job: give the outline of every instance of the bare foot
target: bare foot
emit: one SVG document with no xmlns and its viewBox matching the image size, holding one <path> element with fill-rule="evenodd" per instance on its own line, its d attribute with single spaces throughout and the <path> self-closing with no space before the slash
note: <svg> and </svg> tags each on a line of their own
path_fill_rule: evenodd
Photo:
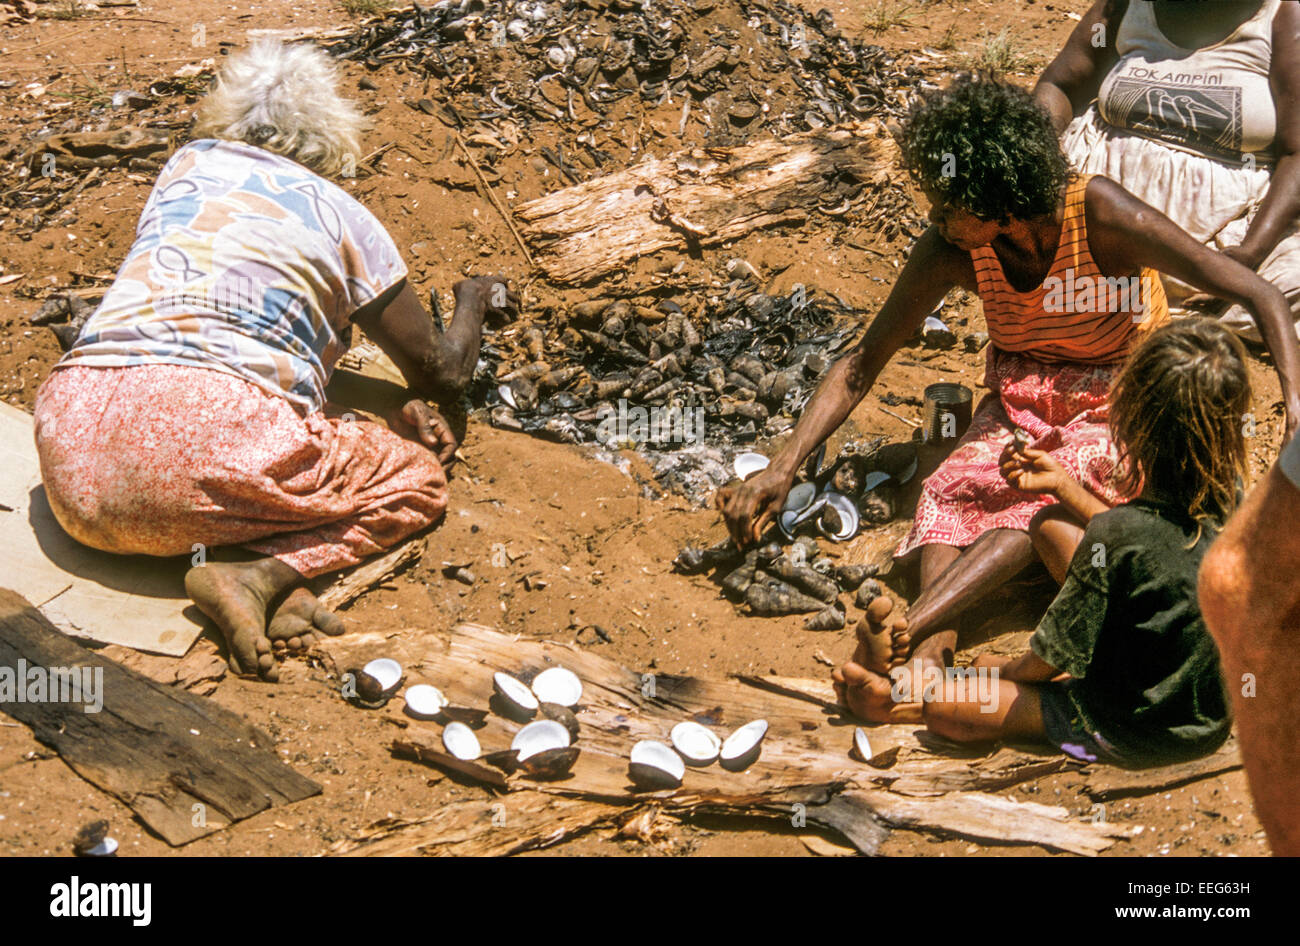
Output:
<svg viewBox="0 0 1300 946">
<path fill-rule="evenodd" d="M 858 644 L 853 656 L 853 662 L 879 675 L 888 675 L 889 671 L 903 662 L 907 657 L 910 647 L 907 618 L 893 612 L 893 602 L 889 597 L 882 595 L 871 602 L 856 629 Z"/>
<path fill-rule="evenodd" d="M 344 623 L 331 611 L 324 607 L 308 588 L 301 586 L 293 589 L 285 599 L 274 609 L 266 630 L 266 636 L 274 646 L 279 642 L 284 642 L 290 652 L 296 652 L 308 649 L 315 643 L 319 635 L 338 636 L 345 631 Z"/>
<path fill-rule="evenodd" d="M 216 622 L 226 641 L 230 667 L 233 673 L 254 674 L 273 683 L 279 677 L 266 630 L 268 604 L 278 594 L 303 578 L 297 571 L 273 558 L 263 558 L 255 561 L 235 563 L 209 562 L 191 569 L 185 576 L 186 592 L 203 613 Z"/>
<path fill-rule="evenodd" d="M 901 703 L 895 700 L 892 681 L 887 677 L 872 671 L 851 660 L 832 672 L 835 690 L 842 704 L 857 717 L 870 722 L 919 722 L 921 718 L 921 708 L 919 703 Z"/>
</svg>

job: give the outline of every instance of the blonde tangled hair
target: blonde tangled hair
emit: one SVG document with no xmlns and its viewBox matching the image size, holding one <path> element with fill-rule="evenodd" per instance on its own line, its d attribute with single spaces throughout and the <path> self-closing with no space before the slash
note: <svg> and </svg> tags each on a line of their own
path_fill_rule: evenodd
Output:
<svg viewBox="0 0 1300 946">
<path fill-rule="evenodd" d="M 333 175 L 355 166 L 360 157 L 360 133 L 366 121 L 354 104 L 337 93 L 338 71 L 334 61 L 324 52 L 307 44 L 289 45 L 264 39 L 230 56 L 221 70 L 216 83 L 200 105 L 194 129 L 194 137 L 241 141 L 288 157 L 323 175 Z"/>
<path fill-rule="evenodd" d="M 1251 391 L 1244 348 L 1237 337 L 1216 321 L 1191 317 L 1159 328 L 1132 353 L 1111 392 L 1109 423 L 1123 461 L 1120 488 L 1132 496 L 1146 485 L 1155 485 L 1165 496 L 1184 505 L 1192 519 L 1221 525 L 1233 511 L 1248 467 L 1242 425 L 1251 406 Z"/>
</svg>

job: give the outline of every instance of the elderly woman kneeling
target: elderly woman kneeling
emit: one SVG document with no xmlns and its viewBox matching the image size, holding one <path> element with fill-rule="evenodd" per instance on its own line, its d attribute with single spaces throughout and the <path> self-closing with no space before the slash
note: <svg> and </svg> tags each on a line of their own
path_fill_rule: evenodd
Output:
<svg viewBox="0 0 1300 946">
<path fill-rule="evenodd" d="M 316 632 L 339 633 L 343 626 L 302 585 L 305 579 L 355 564 L 441 519 L 447 503 L 446 465 L 458 445 L 446 422 L 423 399 L 456 396 L 473 375 L 485 314 L 513 308 L 516 300 L 501 280 L 478 278 L 457 283 L 454 321 L 446 333 L 438 332 L 410 286 L 395 242 L 373 215 L 326 177 L 355 166 L 362 118 L 353 105 L 337 96 L 335 67 L 325 54 L 309 47 L 260 44 L 232 57 L 199 110 L 195 140 L 179 150 L 163 169 L 139 220 L 136 239 L 102 303 L 39 392 L 35 413 L 37 443 L 47 496 L 61 524 L 78 542 L 113 553 L 171 556 L 231 546 L 246 551 L 196 565 L 186 576 L 186 592 L 225 634 L 232 670 L 277 679 L 272 640 L 308 645 Z M 326 415 L 325 385 L 339 356 L 348 349 L 354 322 L 395 361 L 411 389 L 397 427 L 411 427 L 409 440 L 378 424 Z"/>
</svg>

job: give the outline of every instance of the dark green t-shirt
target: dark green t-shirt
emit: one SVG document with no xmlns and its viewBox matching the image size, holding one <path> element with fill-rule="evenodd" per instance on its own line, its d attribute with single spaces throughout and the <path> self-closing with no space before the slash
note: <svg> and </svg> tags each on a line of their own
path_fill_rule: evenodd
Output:
<svg viewBox="0 0 1300 946">
<path fill-rule="evenodd" d="M 1213 751 L 1228 737 L 1230 718 L 1217 649 L 1203 622 L 1197 600 L 1197 572 L 1214 535 L 1212 527 L 1201 528 L 1184 513 L 1169 506 L 1139 499 L 1093 517 L 1070 565 L 1065 582 L 1031 639 L 1031 648 L 1042 660 L 1074 677 L 1067 693 L 1083 721 L 1127 756 L 1152 764 L 1194 757 Z"/>
</svg>

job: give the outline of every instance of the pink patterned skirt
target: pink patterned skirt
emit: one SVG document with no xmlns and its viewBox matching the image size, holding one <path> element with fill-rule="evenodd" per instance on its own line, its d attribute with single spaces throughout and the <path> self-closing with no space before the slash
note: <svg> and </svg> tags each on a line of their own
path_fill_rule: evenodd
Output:
<svg viewBox="0 0 1300 946">
<path fill-rule="evenodd" d="M 238 377 L 215 370 L 167 365 L 104 368 L 70 367 L 54 370 L 39 392 L 35 412 L 36 439 L 46 494 L 57 519 L 73 538 L 92 547 L 119 554 L 192 555 L 196 544 L 211 548 L 235 545 L 278 558 L 308 578 L 355 564 L 441 519 L 448 501 L 444 469 L 431 452 L 375 423 L 313 414 L 303 418 L 288 401 Z"/>
<path fill-rule="evenodd" d="M 1042 362 L 1022 354 L 1003 352 L 990 347 L 984 384 L 990 391 L 975 409 L 970 427 L 951 454 L 924 483 L 912 528 L 894 555 L 899 558 L 929 543 L 965 548 L 989 530 L 1001 528 L 1027 530 L 1030 520 L 1040 509 L 1057 501 L 1053 498 L 1011 488 L 999 471 L 999 458 L 1017 426 L 1025 429 L 1033 438 L 1033 447 L 1047 451 L 1059 464 L 1100 499 L 1111 506 L 1126 500 L 1113 483 L 1118 459 L 1107 422 L 1109 389 L 1121 366 Z"/>
</svg>

